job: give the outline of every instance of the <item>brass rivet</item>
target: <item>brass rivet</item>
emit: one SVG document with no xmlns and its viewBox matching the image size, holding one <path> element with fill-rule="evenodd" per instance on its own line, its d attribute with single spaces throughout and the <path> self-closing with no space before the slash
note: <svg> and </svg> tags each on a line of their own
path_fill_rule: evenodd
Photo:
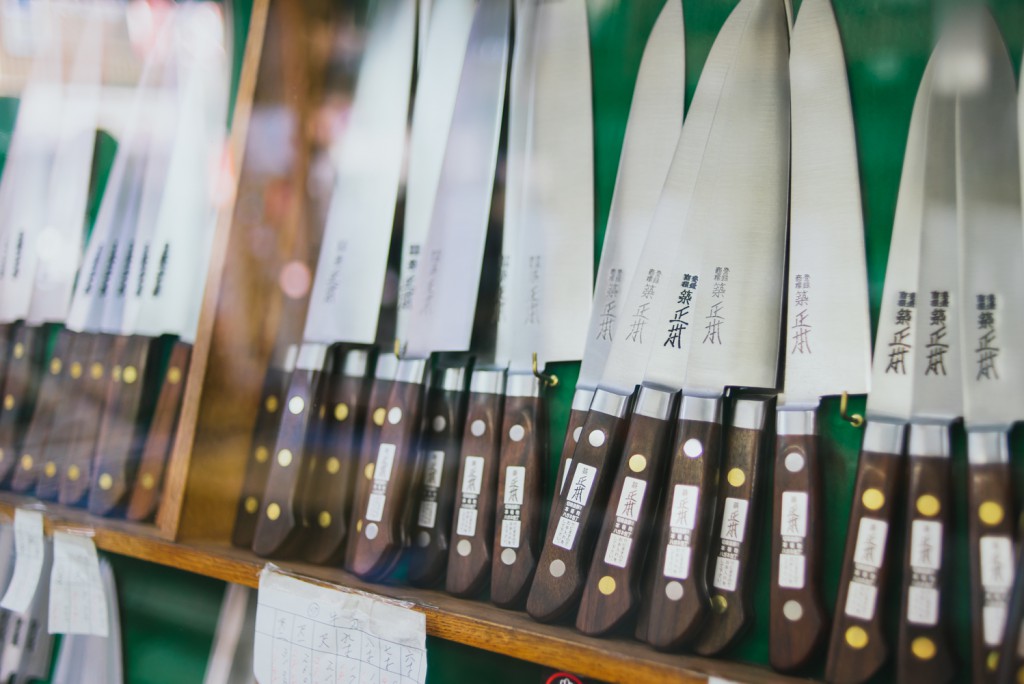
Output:
<svg viewBox="0 0 1024 684">
<path fill-rule="evenodd" d="M 343 402 L 339 402 L 335 407 L 334 412 L 334 417 L 338 422 L 342 422 L 346 420 L 349 415 L 349 408 L 347 404 Z"/>
<path fill-rule="evenodd" d="M 111 377 L 114 382 L 120 382 L 121 378 L 122 370 L 120 365 L 114 365 L 111 369 Z"/>
<path fill-rule="evenodd" d="M 986 665 L 987 669 L 991 672 L 995 672 L 997 670 L 999 661 L 999 652 L 995 650 L 990 651 L 986 659 Z"/>
<path fill-rule="evenodd" d="M 98 380 L 102 378 L 104 373 L 103 365 L 98 362 L 94 362 L 90 367 L 90 375 L 94 380 Z"/>
<path fill-rule="evenodd" d="M 633 454 L 630 458 L 628 463 L 630 470 L 636 473 L 642 472 L 646 469 L 647 463 L 646 457 L 641 454 Z"/>
<path fill-rule="evenodd" d="M 146 490 L 150 490 L 154 488 L 155 484 L 155 479 L 153 475 L 149 473 L 142 475 L 141 482 L 142 487 Z"/>
<path fill-rule="evenodd" d="M 15 407 L 15 397 L 11 394 L 7 394 L 4 398 L 3 405 L 4 409 L 10 411 Z"/>
<path fill-rule="evenodd" d="M 280 506 L 276 503 L 270 503 L 266 509 L 266 514 L 268 518 L 273 521 L 278 519 L 280 515 L 281 511 Z"/>
<path fill-rule="evenodd" d="M 100 477 L 98 481 L 100 488 L 104 490 L 108 490 L 112 488 L 113 482 L 112 475 L 104 473 Z"/>
<path fill-rule="evenodd" d="M 325 511 L 321 511 L 318 517 L 318 522 L 321 528 L 326 528 L 330 526 L 332 521 L 330 512 Z"/>
<path fill-rule="evenodd" d="M 33 458 L 30 454 L 26 454 L 21 457 L 20 462 L 23 469 L 27 471 L 32 469 L 33 463 Z"/>
<path fill-rule="evenodd" d="M 255 449 L 254 454 L 255 460 L 259 463 L 264 463 L 268 460 L 269 452 L 267 448 L 263 446 L 260 446 Z"/>
<path fill-rule="evenodd" d="M 340 469 L 340 460 L 336 457 L 330 457 L 326 463 L 326 469 L 328 473 L 332 475 L 338 473 Z"/>
<path fill-rule="evenodd" d="M 4 457 L 4 450 L 2 449 L 0 449 L 0 461 L 2 461 Z"/>
<path fill-rule="evenodd" d="M 365 477 L 369 480 L 373 478 L 374 473 L 375 469 L 375 463 L 369 463 L 364 467 L 364 473 Z"/>
<path fill-rule="evenodd" d="M 54 357 L 50 362 L 49 368 L 51 375 L 57 375 L 61 372 L 62 368 L 62 361 L 59 357 Z"/>
<path fill-rule="evenodd" d="M 80 476 L 80 470 L 77 465 L 73 465 L 68 468 L 67 476 L 70 481 L 77 481 Z"/>
<path fill-rule="evenodd" d="M 44 473 L 47 478 L 52 478 L 56 475 L 57 469 L 55 463 L 51 462 L 47 462 L 44 468 Z"/>
<path fill-rule="evenodd" d="M 122 378 L 125 384 L 132 384 L 136 381 L 138 377 L 138 373 L 137 369 L 133 366 L 126 366 L 123 371 Z"/>
<path fill-rule="evenodd" d="M 250 496 L 245 499 L 244 504 L 246 512 L 250 514 L 254 514 L 257 512 L 259 504 L 255 496 Z"/>
<path fill-rule="evenodd" d="M 279 404 L 277 396 L 271 395 L 266 398 L 265 403 L 265 410 L 269 413 L 274 413 L 277 409 Z"/>
<path fill-rule="evenodd" d="M 1023 667 L 1018 670 L 1017 675 L 1017 680 L 1018 684 L 1024 684 L 1024 667 Z"/>
<path fill-rule="evenodd" d="M 289 399 L 288 406 L 290 412 L 294 415 L 298 415 L 304 410 L 305 406 L 304 399 L 300 396 L 294 396 Z"/>
<path fill-rule="evenodd" d="M 862 494 L 862 502 L 865 507 L 872 511 L 876 511 L 883 507 L 885 500 L 884 494 L 878 488 L 869 488 Z"/>
<path fill-rule="evenodd" d="M 171 366 L 167 372 L 166 379 L 169 384 L 177 384 L 181 381 L 182 375 L 181 369 L 175 366 Z"/>
<path fill-rule="evenodd" d="M 921 515 L 928 517 L 932 517 L 938 514 L 941 508 L 941 504 L 936 496 L 929 494 L 924 494 L 917 499 L 916 504 L 916 508 Z"/>
<path fill-rule="evenodd" d="M 728 601 L 725 596 L 719 594 L 712 597 L 711 602 L 713 611 L 718 614 L 723 614 L 726 610 L 728 606 Z"/>
<path fill-rule="evenodd" d="M 1004 509 L 999 503 L 992 501 L 985 501 L 978 507 L 978 516 L 983 523 L 989 526 L 994 526 L 1000 524 L 1004 518 Z"/>
<path fill-rule="evenodd" d="M 604 576 L 599 580 L 598 587 L 599 591 L 604 595 L 610 595 L 614 593 L 616 588 L 616 580 L 610 576 Z"/>
<path fill-rule="evenodd" d="M 732 487 L 740 487 L 745 483 L 746 477 L 744 472 L 739 468 L 732 468 L 728 473 L 727 480 Z"/>
<path fill-rule="evenodd" d="M 278 464 L 282 467 L 287 467 L 291 464 L 293 457 L 292 452 L 288 449 L 283 449 L 278 452 L 277 457 Z"/>
<path fill-rule="evenodd" d="M 73 379 L 77 379 L 81 377 L 83 370 L 82 366 L 80 362 L 74 361 L 76 362 L 72 362 L 70 369 L 70 374 Z"/>
<path fill-rule="evenodd" d="M 381 407 L 376 409 L 373 413 L 373 421 L 375 425 L 379 427 L 383 425 L 385 421 L 386 417 L 386 409 L 383 407 Z"/>
<path fill-rule="evenodd" d="M 362 532 L 363 524 L 363 520 L 361 519 L 357 521 L 356 525 L 356 529 L 357 533 L 361 533 Z"/>
<path fill-rule="evenodd" d="M 869 640 L 867 632 L 862 627 L 854 625 L 847 629 L 845 635 L 845 639 L 848 645 L 853 648 L 858 650 L 863 648 L 867 645 Z"/>
<path fill-rule="evenodd" d="M 914 656 L 921 660 L 929 660 L 935 656 L 936 652 L 936 647 L 934 642 L 930 639 L 926 637 L 918 637 L 913 640 L 911 646 L 911 650 Z"/>
<path fill-rule="evenodd" d="M 20 359 L 24 356 L 25 350 L 24 344 L 20 342 L 15 344 L 13 351 L 14 358 Z"/>
</svg>

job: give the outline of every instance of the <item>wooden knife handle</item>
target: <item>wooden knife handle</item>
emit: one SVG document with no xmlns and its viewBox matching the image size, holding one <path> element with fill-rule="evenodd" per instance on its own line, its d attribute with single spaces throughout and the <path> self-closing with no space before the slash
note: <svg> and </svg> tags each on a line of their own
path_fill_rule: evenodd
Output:
<svg viewBox="0 0 1024 684">
<path fill-rule="evenodd" d="M 11 350 L 13 333 L 15 326 L 14 324 L 0 324 L 0 387 L 4 385 L 6 374 L 6 370 Z"/>
<path fill-rule="evenodd" d="M 392 386 L 373 469 L 372 486 L 362 518 L 364 522 L 362 530 L 355 535 L 351 561 L 351 571 L 366 579 L 378 579 L 392 569 L 404 542 L 403 518 L 404 508 L 416 465 L 420 422 L 424 398 L 422 379 L 424 375 L 425 362 L 419 361 L 422 370 L 405 375 L 400 367 L 399 375 Z"/>
<path fill-rule="evenodd" d="M 869 680 L 884 665 L 888 652 L 887 642 L 883 629 L 883 613 L 891 556 L 887 549 L 903 466 L 901 453 L 895 450 L 885 453 L 864 449 L 860 456 L 829 649 L 825 679 L 834 684 L 855 684 Z M 866 441 L 873 426 L 869 423 Z"/>
<path fill-rule="evenodd" d="M 453 510 L 459 488 L 460 442 L 463 433 L 465 414 L 464 368 L 448 368 L 441 373 L 452 380 L 441 387 L 432 387 L 428 395 L 425 409 L 424 432 L 420 447 L 423 466 L 414 491 L 410 539 L 411 543 L 408 555 L 410 561 L 408 579 L 415 586 L 428 587 L 439 583 L 444 577 L 448 562 Z"/>
<path fill-rule="evenodd" d="M 67 391 L 65 365 L 76 335 L 71 331 L 64 329 L 58 333 L 50 360 L 42 374 L 34 410 L 23 440 L 11 484 L 13 491 L 28 492 L 44 479 L 54 483 L 58 482 L 58 464 L 56 460 L 44 460 L 46 453 L 46 444 L 61 400 Z M 44 492 L 52 499 L 56 498 L 56 487 L 48 487 Z"/>
<path fill-rule="evenodd" d="M 492 560 L 491 546 L 493 538 L 503 409 L 504 403 L 502 371 L 476 371 L 473 376 L 473 386 L 484 374 L 495 377 L 494 391 L 470 391 L 459 459 L 460 465 L 457 480 L 459 491 L 452 521 L 453 542 L 449 552 L 446 590 L 453 595 L 466 597 L 475 595 L 481 591 L 489 578 Z"/>
<path fill-rule="evenodd" d="M 822 503 L 818 448 L 819 442 L 811 423 L 809 434 L 778 434 L 776 441 L 772 499 L 772 536 L 770 603 L 769 661 L 775 670 L 786 672 L 803 669 L 821 648 L 829 625 L 829 618 L 821 594 L 822 572 Z M 780 413 L 778 419 L 780 423 L 790 418 Z"/>
<path fill-rule="evenodd" d="M 270 465 L 261 508 L 254 534 L 252 549 L 256 554 L 266 557 L 292 557 L 298 552 L 303 532 L 303 521 L 296 501 L 307 480 L 308 452 L 322 403 L 322 370 L 301 367 L 294 370 L 286 393 L 277 434 L 270 457 Z"/>
<path fill-rule="evenodd" d="M 968 538 L 971 584 L 973 663 L 973 682 L 992 684 L 995 682 L 1014 573 L 1014 511 L 1011 468 L 1008 462 L 995 463 L 969 463 L 967 484 Z"/>
<path fill-rule="evenodd" d="M 344 567 L 352 573 L 355 542 L 365 523 L 364 516 L 373 484 L 373 475 L 375 460 L 379 449 L 381 429 L 386 419 L 387 405 L 394 380 L 375 377 L 371 384 L 364 425 L 358 450 L 359 460 L 355 476 L 353 499 L 349 519 L 354 521 L 353 532 L 347 535 Z"/>
<path fill-rule="evenodd" d="M 903 579 L 897 662 L 897 679 L 901 682 L 932 682 L 936 684 L 951 681 L 956 671 L 951 657 L 942 605 L 947 585 L 948 571 L 944 556 L 948 558 L 949 510 L 952 504 L 950 493 L 950 459 L 948 454 L 941 457 L 911 455 L 908 465 L 908 474 L 906 528 L 903 561 Z"/>
<path fill-rule="evenodd" d="M 270 470 L 270 457 L 279 426 L 281 413 L 281 398 L 286 390 L 290 376 L 289 371 L 271 364 L 266 371 L 260 397 L 260 401 L 242 487 L 238 503 L 232 537 L 232 545 L 250 550 L 252 544 L 267 478 Z"/>
<path fill-rule="evenodd" d="M 1024 677 L 1024 649 L 1021 642 L 1024 637 L 1024 544 L 1018 543 L 1015 562 L 1013 587 L 1006 619 L 1004 637 L 998 661 L 998 668 L 996 680 L 1000 684 L 1012 684 Z"/>
<path fill-rule="evenodd" d="M 629 424 L 621 457 L 581 600 L 576 622 L 577 630 L 589 635 L 604 634 L 623 624 L 639 603 L 639 583 L 660 494 L 659 485 L 664 481 L 664 466 L 668 460 L 668 450 L 673 424 L 671 411 L 667 411 L 664 418 L 651 417 L 634 412 Z M 668 405 L 673 402 L 668 394 Z"/>
<path fill-rule="evenodd" d="M 506 396 L 502 421 L 497 494 L 499 500 L 495 511 L 491 569 L 491 599 L 496 605 L 506 608 L 521 607 L 535 575 L 540 547 L 542 496 L 548 439 L 547 414 L 538 388 L 536 396 Z"/>
<path fill-rule="evenodd" d="M 610 485 L 620 456 L 626 424 L 625 397 L 612 413 L 592 409 L 585 421 L 573 458 L 572 469 L 561 492 L 554 496 L 544 543 L 534 579 L 527 600 L 527 612 L 538 621 L 550 622 L 575 609 L 581 596 L 600 523 L 600 514 L 607 502 Z"/>
<path fill-rule="evenodd" d="M 2 392 L 2 410 L 0 414 L 0 484 L 9 482 L 16 465 L 23 434 L 31 417 L 37 393 L 42 349 L 45 343 L 44 331 L 37 326 L 19 325 L 14 332 Z"/>
<path fill-rule="evenodd" d="M 178 340 L 173 345 L 160 388 L 159 394 L 144 444 L 138 470 L 129 500 L 126 517 L 131 520 L 142 521 L 150 519 L 155 513 L 159 502 L 165 465 L 170 455 L 176 433 L 192 351 L 192 344 Z"/>
<path fill-rule="evenodd" d="M 710 609 L 710 601 L 704 569 L 707 562 L 713 527 L 722 443 L 722 427 L 719 414 L 716 420 L 680 419 L 676 426 L 667 486 L 661 500 L 660 512 L 647 572 L 637 636 L 658 649 L 673 650 L 693 639 L 705 622 Z"/>
<path fill-rule="evenodd" d="M 66 467 L 60 474 L 61 478 L 59 502 L 66 505 L 79 505 L 88 493 L 92 477 L 95 448 L 107 395 L 106 379 L 110 373 L 114 338 L 107 334 L 94 334 L 83 371 L 79 394 L 73 398 L 66 410 L 69 415 L 69 421 L 60 439 L 66 446 Z"/>
<path fill-rule="evenodd" d="M 94 343 L 94 335 L 90 333 L 71 333 L 72 337 L 68 348 L 60 363 L 63 382 L 60 391 L 60 398 L 52 414 L 42 445 L 37 448 L 39 460 L 44 464 L 42 476 L 37 479 L 35 496 L 41 500 L 54 501 L 58 499 L 62 481 L 68 468 L 69 439 L 73 435 L 76 405 L 83 393 L 88 370 L 88 362 Z M 55 352 L 54 358 L 59 358 Z M 52 470 L 53 476 L 48 476 Z"/>
<path fill-rule="evenodd" d="M 761 497 L 764 441 L 763 434 L 769 400 L 740 399 L 735 402 L 732 421 L 726 431 L 712 546 L 706 568 L 707 580 L 711 597 L 711 612 L 694 649 L 698 654 L 708 656 L 720 653 L 736 642 L 752 620 L 752 591 L 755 572 L 754 555 L 760 533 L 758 526 L 761 515 L 759 507 Z"/>
<path fill-rule="evenodd" d="M 358 437 L 364 421 L 369 387 L 365 375 L 365 362 L 362 366 L 362 373 L 352 375 L 343 373 L 343 353 L 339 350 L 336 359 L 338 372 L 332 374 L 326 387 L 324 407 L 325 411 L 317 441 L 317 455 L 302 506 L 309 528 L 301 550 L 302 557 L 309 562 L 324 565 L 338 565 L 343 558 L 345 539 L 348 532 L 352 495 L 358 457 Z M 365 361 L 366 351 L 354 350 L 348 354 L 358 354 Z"/>
<path fill-rule="evenodd" d="M 140 336 L 116 337 L 114 344 L 116 362 L 111 371 L 107 387 L 107 396 L 96 444 L 95 458 L 88 504 L 89 511 L 96 515 L 108 515 L 123 503 L 137 466 L 137 436 L 141 434 L 140 417 L 145 387 L 144 380 L 152 338 Z"/>
</svg>

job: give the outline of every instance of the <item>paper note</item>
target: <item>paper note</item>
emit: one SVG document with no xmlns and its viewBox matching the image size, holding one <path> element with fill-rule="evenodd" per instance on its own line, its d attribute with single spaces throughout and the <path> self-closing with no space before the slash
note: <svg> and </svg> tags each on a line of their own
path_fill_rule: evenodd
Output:
<svg viewBox="0 0 1024 684">
<path fill-rule="evenodd" d="M 254 671 L 258 684 L 423 684 L 426 676 L 425 616 L 403 606 L 339 588 L 317 585 L 281 573 L 270 565 L 261 572 L 259 585 L 254 656 Z"/>
<path fill-rule="evenodd" d="M 106 597 L 95 544 L 91 538 L 82 535 L 56 531 L 54 535 L 54 562 L 50 580 L 49 633 L 54 634 L 85 634 L 106 637 L 109 631 Z"/>
<path fill-rule="evenodd" d="M 42 569 L 44 558 L 43 517 L 41 512 L 16 508 L 14 525 L 15 535 L 15 567 L 11 581 L 0 603 L 0 607 L 23 615 L 30 606 L 36 591 Z"/>
</svg>

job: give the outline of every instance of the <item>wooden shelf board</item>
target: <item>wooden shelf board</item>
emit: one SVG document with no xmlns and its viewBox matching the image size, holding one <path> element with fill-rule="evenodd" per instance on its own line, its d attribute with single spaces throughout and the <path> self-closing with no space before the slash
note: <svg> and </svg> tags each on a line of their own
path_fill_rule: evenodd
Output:
<svg viewBox="0 0 1024 684">
<path fill-rule="evenodd" d="M 789 682 L 808 681 L 783 677 L 765 668 L 727 661 L 658 652 L 641 643 L 622 638 L 602 639 L 582 636 L 569 626 L 539 624 L 520 612 L 504 610 L 483 601 L 459 599 L 440 591 L 368 583 L 342 570 L 299 563 L 274 560 L 275 564 L 287 572 L 405 602 L 425 614 L 428 635 L 609 682 L 705 682 L 709 676 L 740 682 Z M 97 548 L 111 552 L 230 582 L 257 587 L 259 574 L 267 560 L 223 543 L 197 541 L 186 543 L 171 542 L 128 522 L 94 518 L 83 511 L 48 505 L 45 511 L 47 532 L 66 527 L 92 527 Z M 0 514 L 13 515 L 14 507 L 33 500 L 4 493 L 0 497 Z"/>
</svg>

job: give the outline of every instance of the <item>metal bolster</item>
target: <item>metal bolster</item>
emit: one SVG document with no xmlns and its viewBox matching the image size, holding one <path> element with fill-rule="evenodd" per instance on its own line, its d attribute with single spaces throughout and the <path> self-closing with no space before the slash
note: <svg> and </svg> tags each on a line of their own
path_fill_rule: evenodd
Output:
<svg viewBox="0 0 1024 684">
<path fill-rule="evenodd" d="M 877 419 L 869 419 L 865 432 L 862 448 L 863 450 L 877 453 L 902 455 L 907 424 L 903 422 L 895 422 Z"/>
<path fill-rule="evenodd" d="M 629 404 L 630 396 L 625 394 L 625 396 L 604 390 L 598 388 L 595 392 L 590 408 L 599 412 L 619 418 L 624 417 Z"/>
<path fill-rule="evenodd" d="M 907 451 L 910 456 L 922 457 L 949 458 L 951 454 L 949 428 L 948 424 L 915 424 L 910 425 Z"/>
<path fill-rule="evenodd" d="M 541 388 L 541 379 L 531 373 L 510 373 L 506 379 L 505 395 L 509 397 L 539 397 Z"/>
<path fill-rule="evenodd" d="M 641 386 L 634 409 L 634 413 L 659 420 L 665 420 L 669 418 L 675 393 Z"/>
<path fill-rule="evenodd" d="M 285 355 L 283 370 L 287 372 L 292 372 L 295 368 L 296 361 L 298 356 L 299 345 L 293 343 L 288 345 Z"/>
<path fill-rule="evenodd" d="M 574 393 L 571 406 L 572 410 L 585 412 L 589 410 L 595 394 L 595 390 L 577 387 Z"/>
<path fill-rule="evenodd" d="M 347 352 L 345 357 L 343 369 L 343 375 L 350 377 L 356 377 L 360 378 L 365 376 L 369 358 L 368 351 L 360 349 L 354 349 Z"/>
<path fill-rule="evenodd" d="M 969 463 L 977 465 L 982 464 L 1000 464 L 1009 463 L 1010 455 L 1007 431 L 1001 429 L 993 430 L 967 430 L 968 459 Z"/>
<path fill-rule="evenodd" d="M 394 380 L 398 365 L 398 359 L 392 353 L 381 351 L 377 356 L 377 360 L 374 375 L 375 379 L 386 380 Z"/>
<path fill-rule="evenodd" d="M 781 435 L 797 435 L 808 436 L 817 434 L 817 411 L 812 409 L 793 410 L 779 409 L 776 415 L 776 434 Z"/>
<path fill-rule="evenodd" d="M 753 430 L 760 430 L 764 428 L 766 409 L 769 403 L 762 399 L 750 399 L 740 398 L 735 401 L 733 409 L 733 415 L 731 425 L 737 428 Z"/>
<path fill-rule="evenodd" d="M 446 392 L 455 392 L 462 391 L 465 387 L 466 367 L 447 367 L 442 370 L 438 382 L 438 386 Z"/>
<path fill-rule="evenodd" d="M 505 371 L 501 370 L 474 370 L 471 376 L 470 385 L 470 391 L 474 393 L 498 394 L 502 394 L 504 390 L 505 380 Z"/>
<path fill-rule="evenodd" d="M 415 384 L 422 384 L 426 378 L 428 363 L 428 359 L 400 359 L 394 377 L 394 381 Z"/>
<path fill-rule="evenodd" d="M 678 416 L 680 420 L 685 420 L 712 423 L 722 423 L 722 397 L 706 397 L 688 396 L 684 394 L 681 401 Z"/>
<path fill-rule="evenodd" d="M 303 343 L 299 349 L 296 361 L 296 368 L 303 370 L 319 371 L 323 369 L 328 348 L 328 345 L 320 343 Z"/>
</svg>

